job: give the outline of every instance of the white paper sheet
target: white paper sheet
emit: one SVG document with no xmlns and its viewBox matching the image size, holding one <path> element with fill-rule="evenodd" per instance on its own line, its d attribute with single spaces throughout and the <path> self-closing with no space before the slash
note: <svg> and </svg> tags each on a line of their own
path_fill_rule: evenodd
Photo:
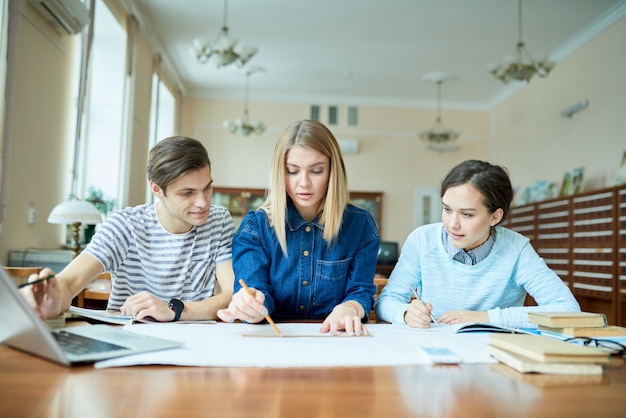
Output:
<svg viewBox="0 0 626 418">
<path fill-rule="evenodd" d="M 133 332 L 186 342 L 182 348 L 129 356 L 99 362 L 94 366 L 98 368 L 135 365 L 158 364 L 189 366 L 238 367 L 324 367 L 383 366 L 428 364 L 429 360 L 419 351 L 418 346 L 434 346 L 448 348 L 462 357 L 462 363 L 486 363 L 495 362 L 486 351 L 485 346 L 489 340 L 489 333 L 454 334 L 454 327 L 443 327 L 420 330 L 401 325 L 381 324 L 368 324 L 369 337 L 318 337 L 321 324 L 311 323 L 283 323 L 277 324 L 284 335 L 298 336 L 298 338 L 259 338 L 244 336 L 244 334 L 271 334 L 273 330 L 270 325 L 236 324 L 219 323 L 210 325 L 190 324 L 160 323 L 127 325 L 123 328 Z"/>
</svg>

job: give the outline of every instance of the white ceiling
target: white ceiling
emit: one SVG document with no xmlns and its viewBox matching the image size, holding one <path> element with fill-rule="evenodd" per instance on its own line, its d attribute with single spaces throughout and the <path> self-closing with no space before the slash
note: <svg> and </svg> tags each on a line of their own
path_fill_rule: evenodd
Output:
<svg viewBox="0 0 626 418">
<path fill-rule="evenodd" d="M 241 45 L 256 45 L 260 50 L 249 64 L 267 69 L 250 79 L 250 101 L 280 101 L 325 104 L 433 106 L 436 95 L 435 86 L 422 80 L 423 75 L 434 71 L 450 73 L 458 78 L 443 85 L 443 108 L 487 109 L 521 86 L 517 81 L 506 85 L 492 77 L 485 67 L 514 51 L 518 36 L 518 0 L 228 0 L 227 19 L 230 36 L 239 39 Z M 168 67 L 175 72 L 186 96 L 239 100 L 243 101 L 245 77 L 231 68 L 217 69 L 209 64 L 199 64 L 189 51 L 194 38 L 214 39 L 221 28 L 224 14 L 224 0 L 124 0 L 138 17 L 140 23 Z M 524 0 L 523 5 L 523 38 L 531 54 L 548 53 L 558 63 L 550 76 L 558 76 L 559 62 L 599 32 L 626 14 L 626 0 Z"/>
</svg>

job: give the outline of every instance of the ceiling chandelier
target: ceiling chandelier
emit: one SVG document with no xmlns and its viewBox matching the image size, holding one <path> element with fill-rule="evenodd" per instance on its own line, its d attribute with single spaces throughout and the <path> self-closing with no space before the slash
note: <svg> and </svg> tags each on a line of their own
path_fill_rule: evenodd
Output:
<svg viewBox="0 0 626 418">
<path fill-rule="evenodd" d="M 190 50 L 199 63 L 203 64 L 209 62 L 215 64 L 218 68 L 234 64 L 241 67 L 247 63 L 257 52 L 259 48 L 252 46 L 244 46 L 240 48 L 236 48 L 238 41 L 229 37 L 228 33 L 227 18 L 227 0 L 224 0 L 224 12 L 223 25 L 215 40 L 211 42 L 204 39 L 197 38 L 193 40 L 193 44 Z"/>
<path fill-rule="evenodd" d="M 452 130 L 444 128 L 441 115 L 441 91 L 443 82 L 454 79 L 454 77 L 448 74 L 442 73 L 431 73 L 424 75 L 423 80 L 436 84 L 437 88 L 437 114 L 433 128 L 419 133 L 419 137 L 428 143 L 429 148 L 441 151 L 444 150 L 453 150 L 459 148 L 452 143 L 459 138 L 460 133 Z"/>
<path fill-rule="evenodd" d="M 247 67 L 244 72 L 246 78 L 245 87 L 245 106 L 242 118 L 238 118 L 233 121 L 228 120 L 224 120 L 223 124 L 226 129 L 232 133 L 247 136 L 253 133 L 260 135 L 264 132 L 266 128 L 263 122 L 259 121 L 250 121 L 249 116 L 248 104 L 249 100 L 249 80 L 251 75 L 264 70 L 262 67 Z"/>
<path fill-rule="evenodd" d="M 518 14 L 519 36 L 515 53 L 505 57 L 500 64 L 491 64 L 488 68 L 492 75 L 507 84 L 510 80 L 524 81 L 528 82 L 535 74 L 541 77 L 546 77 L 555 65 L 555 62 L 549 59 L 547 55 L 542 55 L 538 56 L 533 59 L 526 47 L 522 39 L 522 0 L 518 1 Z"/>
</svg>

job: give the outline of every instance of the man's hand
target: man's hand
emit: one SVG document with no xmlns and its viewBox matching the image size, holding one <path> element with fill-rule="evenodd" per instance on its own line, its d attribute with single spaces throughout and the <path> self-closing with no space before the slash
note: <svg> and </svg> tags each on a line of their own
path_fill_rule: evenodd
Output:
<svg viewBox="0 0 626 418">
<path fill-rule="evenodd" d="M 155 320 L 161 322 L 169 322 L 173 320 L 175 316 L 174 311 L 169 307 L 169 303 L 161 300 L 146 291 L 143 291 L 127 298 L 123 305 L 121 306 L 120 311 L 122 315 L 132 316 L 139 319 L 150 317 Z"/>
<path fill-rule="evenodd" d="M 45 320 L 54 318 L 61 314 L 61 293 L 62 295 L 61 285 L 55 277 L 42 282 L 21 288 L 20 292 L 28 303 L 34 310 L 40 318 Z M 54 272 L 48 268 L 44 268 L 38 275 L 34 274 L 29 277 L 29 282 L 48 277 L 50 275 L 54 276 Z"/>
</svg>

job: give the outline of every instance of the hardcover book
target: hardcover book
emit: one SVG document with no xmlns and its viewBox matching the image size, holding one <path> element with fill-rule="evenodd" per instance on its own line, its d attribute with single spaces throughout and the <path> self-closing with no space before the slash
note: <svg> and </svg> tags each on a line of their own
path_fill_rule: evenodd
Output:
<svg viewBox="0 0 626 418">
<path fill-rule="evenodd" d="M 550 327 L 603 327 L 607 325 L 606 317 L 604 314 L 587 312 L 529 312 L 528 315 L 529 321 L 539 325 Z"/>
<path fill-rule="evenodd" d="M 598 375 L 586 374 L 578 374 L 574 375 L 568 374 L 528 373 L 522 373 L 507 365 L 502 362 L 491 365 L 490 369 L 495 371 L 517 381 L 534 386 L 538 388 L 569 388 L 575 386 L 589 386 L 593 385 L 606 384 L 608 378 L 602 374 Z"/>
<path fill-rule="evenodd" d="M 548 363 L 536 361 L 523 356 L 488 344 L 486 347 L 488 353 L 497 360 L 521 373 L 526 373 L 563 374 L 572 374 L 599 375 L 604 371 L 601 365 L 593 363 Z"/>
<path fill-rule="evenodd" d="M 595 337 L 618 336 L 626 336 L 626 328 L 624 327 L 608 325 L 601 327 L 551 327 L 540 325 L 538 325 L 539 330 L 548 331 L 573 337 Z"/>
<path fill-rule="evenodd" d="M 490 345 L 517 354 L 538 362 L 551 363 L 606 363 L 610 361 L 610 354 L 606 351 L 600 348 L 592 347 L 570 343 L 544 336 L 525 334 L 505 334 L 497 333 L 491 335 Z"/>
<path fill-rule="evenodd" d="M 565 173 L 561 189 L 561 196 L 569 196 L 583 191 L 583 180 L 585 168 L 584 167 L 580 167 L 571 170 Z"/>
</svg>

